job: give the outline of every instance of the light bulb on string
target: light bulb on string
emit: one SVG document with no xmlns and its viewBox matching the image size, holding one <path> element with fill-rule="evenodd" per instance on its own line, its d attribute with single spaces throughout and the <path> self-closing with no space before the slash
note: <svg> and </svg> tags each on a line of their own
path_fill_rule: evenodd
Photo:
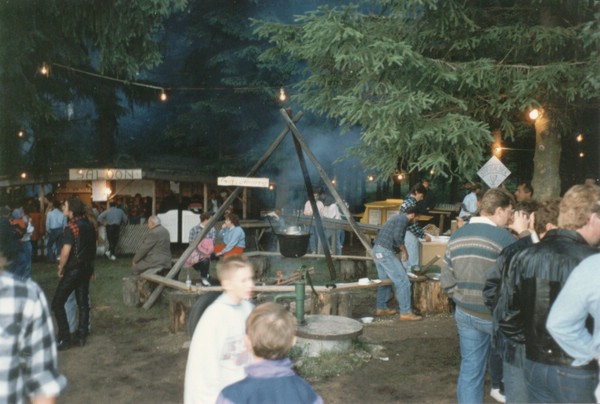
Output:
<svg viewBox="0 0 600 404">
<path fill-rule="evenodd" d="M 581 142 L 583 141 L 583 133 L 582 135 L 581 133 L 577 135 L 576 140 L 576 141 L 580 143 Z"/>
<path fill-rule="evenodd" d="M 25 134 L 23 130 L 19 130 L 17 134 L 17 135 L 19 138 L 23 138 Z"/>
<path fill-rule="evenodd" d="M 534 108 L 529 111 L 528 116 L 530 120 L 535 121 L 540 117 L 541 113 L 540 109 L 536 108 Z"/>
<path fill-rule="evenodd" d="M 164 102 L 167 100 L 167 95 L 165 91 L 163 89 L 160 94 L 160 100 Z"/>
<path fill-rule="evenodd" d="M 286 101 L 287 97 L 287 96 L 283 87 L 281 87 L 279 93 L 279 100 L 282 102 Z"/>
<path fill-rule="evenodd" d="M 44 63 L 43 63 L 39 70 L 40 74 L 42 74 L 44 76 L 48 77 L 49 75 L 50 70 L 48 66 Z"/>
<path fill-rule="evenodd" d="M 26 172 L 22 172 L 20 175 L 21 179 L 25 179 L 27 178 L 27 174 Z"/>
</svg>

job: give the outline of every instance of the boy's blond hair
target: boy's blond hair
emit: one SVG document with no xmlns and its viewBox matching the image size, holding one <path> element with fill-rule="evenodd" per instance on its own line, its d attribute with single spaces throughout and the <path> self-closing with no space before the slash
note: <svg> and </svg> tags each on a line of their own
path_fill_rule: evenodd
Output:
<svg viewBox="0 0 600 404">
<path fill-rule="evenodd" d="M 585 226 L 593 213 L 600 213 L 600 187 L 593 185 L 575 185 L 568 190 L 563 197 L 560 204 L 560 211 L 558 219 L 558 227 L 571 230 L 578 230 Z"/>
<path fill-rule="evenodd" d="M 252 263 L 244 256 L 230 256 L 218 262 L 217 267 L 217 277 L 221 282 L 225 279 L 229 279 L 234 272 L 240 269 L 245 268 L 250 268 L 254 273 L 254 269 Z"/>
<path fill-rule="evenodd" d="M 257 306 L 251 313 L 246 321 L 246 333 L 250 341 L 255 356 L 260 358 L 274 360 L 281 359 L 287 356 L 288 352 L 293 346 L 295 342 L 296 324 L 296 319 L 286 308 L 279 304 L 270 302 Z"/>
</svg>

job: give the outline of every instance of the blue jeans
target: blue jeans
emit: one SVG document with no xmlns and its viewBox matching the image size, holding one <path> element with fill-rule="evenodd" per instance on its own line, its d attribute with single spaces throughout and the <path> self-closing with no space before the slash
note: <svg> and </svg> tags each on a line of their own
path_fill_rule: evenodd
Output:
<svg viewBox="0 0 600 404">
<path fill-rule="evenodd" d="M 405 247 L 407 251 L 409 259 L 406 261 L 402 261 L 402 264 L 407 271 L 411 271 L 413 266 L 420 266 L 419 253 L 419 244 L 418 239 L 411 231 L 407 231 L 405 235 L 404 242 Z"/>
<path fill-rule="evenodd" d="M 528 402 L 528 395 L 524 372 L 522 368 L 506 361 L 503 361 L 503 369 L 504 391 L 507 404 L 508 403 L 523 403 Z"/>
<path fill-rule="evenodd" d="M 529 402 L 534 403 L 556 403 L 560 402 L 579 403 L 591 403 L 595 402 L 594 391 L 598 383 L 598 378 L 597 371 L 566 366 L 557 366 L 544 364 L 526 359 L 524 365 L 524 369 L 528 393 Z"/>
<path fill-rule="evenodd" d="M 32 265 L 32 246 L 30 241 L 21 242 L 21 248 L 15 260 L 16 264 L 13 268 L 14 268 L 13 273 L 18 277 L 23 280 L 27 280 L 31 277 Z"/>
<path fill-rule="evenodd" d="M 375 244 L 373 249 L 374 259 L 378 275 L 380 280 L 391 279 L 395 288 L 396 298 L 399 303 L 399 309 L 401 314 L 412 313 L 411 298 L 411 287 L 409 279 L 400 262 L 394 252 Z M 391 286 L 387 285 L 378 287 L 376 309 L 385 309 L 391 290 Z"/>
<path fill-rule="evenodd" d="M 47 249 L 47 258 L 49 262 L 54 263 L 57 259 L 60 256 L 63 242 L 63 228 L 56 228 L 48 230 Z"/>
<path fill-rule="evenodd" d="M 460 344 L 461 361 L 457 389 L 457 397 L 458 403 L 483 403 L 485 372 L 491 346 L 492 322 L 472 315 L 463 311 L 457 306 L 455 312 L 455 319 L 458 331 Z"/>
</svg>

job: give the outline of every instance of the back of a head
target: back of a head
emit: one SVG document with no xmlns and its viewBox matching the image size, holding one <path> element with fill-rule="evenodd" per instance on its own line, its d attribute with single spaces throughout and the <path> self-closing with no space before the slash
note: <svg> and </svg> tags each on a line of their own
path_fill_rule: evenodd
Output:
<svg viewBox="0 0 600 404">
<path fill-rule="evenodd" d="M 85 214 L 85 207 L 83 203 L 79 198 L 75 197 L 72 197 L 68 199 L 68 206 L 69 210 L 73 213 L 73 215 L 77 217 L 84 216 Z"/>
<path fill-rule="evenodd" d="M 539 205 L 535 212 L 535 224 L 534 224 L 536 233 L 540 234 L 544 234 L 547 230 L 547 225 L 550 224 L 557 226 L 558 224 L 559 211 L 560 209 L 561 198 L 555 198 L 544 202 Z"/>
<path fill-rule="evenodd" d="M 239 226 L 240 222 L 239 216 L 233 213 L 231 213 L 227 215 L 227 219 L 235 226 Z"/>
<path fill-rule="evenodd" d="M 515 201 L 513 195 L 507 191 L 503 189 L 499 188 L 492 188 L 487 191 L 483 196 L 480 202 L 480 211 L 483 215 L 487 215 L 491 216 L 495 214 L 497 208 L 501 208 L 505 209 L 510 205 L 515 206 Z"/>
<path fill-rule="evenodd" d="M 530 214 L 534 212 L 538 209 L 538 204 L 536 201 L 532 200 L 525 200 L 527 201 L 522 201 L 516 202 L 515 210 L 518 211 L 522 211 L 528 213 L 526 214 Z"/>
<path fill-rule="evenodd" d="M 560 206 L 560 211 L 558 221 L 559 227 L 570 230 L 577 230 L 584 227 L 593 213 L 600 213 L 600 187 L 593 185 L 575 185 L 568 190 L 563 197 Z"/>
<path fill-rule="evenodd" d="M 228 257 L 217 263 L 217 277 L 221 282 L 225 279 L 230 279 L 232 275 L 238 270 L 244 268 L 249 268 L 253 270 L 252 263 L 244 256 L 232 256 Z"/>
<path fill-rule="evenodd" d="M 270 302 L 257 306 L 250 314 L 246 321 L 246 333 L 251 343 L 254 355 L 260 358 L 274 360 L 281 359 L 287 356 L 288 352 L 293 346 L 295 342 L 296 324 L 296 319 L 286 308 L 279 304 Z"/>
<path fill-rule="evenodd" d="M 209 212 L 205 212 L 200 215 L 200 221 L 203 222 L 209 220 L 212 216 Z"/>
<path fill-rule="evenodd" d="M 410 191 L 411 194 L 415 195 L 418 193 L 425 195 L 426 195 L 428 191 L 426 187 L 421 183 L 418 183 L 413 186 Z"/>
</svg>

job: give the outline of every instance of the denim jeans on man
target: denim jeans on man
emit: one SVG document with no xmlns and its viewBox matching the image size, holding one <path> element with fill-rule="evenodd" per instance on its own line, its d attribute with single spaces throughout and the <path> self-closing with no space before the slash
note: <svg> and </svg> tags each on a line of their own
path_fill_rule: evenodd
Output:
<svg viewBox="0 0 600 404">
<path fill-rule="evenodd" d="M 395 290 L 396 298 L 399 303 L 400 314 L 412 313 L 411 298 L 411 287 L 410 282 L 399 260 L 396 256 L 393 251 L 387 249 L 375 243 L 373 250 L 374 260 L 379 278 L 380 280 L 388 279 L 392 280 Z M 376 309 L 380 310 L 386 308 L 392 286 L 387 285 L 378 287 L 377 294 L 377 302 Z"/>
<path fill-rule="evenodd" d="M 471 315 L 456 307 L 455 318 L 459 335 L 461 359 L 457 390 L 457 397 L 458 403 L 483 403 L 485 377 L 489 354 L 491 346 L 492 324 L 491 320 L 487 320 Z"/>
<path fill-rule="evenodd" d="M 49 262 L 54 263 L 59 258 L 61 251 L 62 247 L 63 235 L 63 228 L 57 228 L 55 229 L 51 229 L 48 231 L 47 250 L 47 257 Z"/>
<path fill-rule="evenodd" d="M 404 244 L 408 254 L 408 261 L 402 261 L 402 264 L 407 271 L 411 271 L 414 266 L 420 266 L 419 257 L 419 243 L 418 239 L 411 231 L 407 231 L 404 238 Z"/>
<path fill-rule="evenodd" d="M 524 365 L 524 369 L 526 380 L 529 402 L 532 403 L 552 403 L 556 402 L 573 403 L 589 403 L 596 402 L 594 394 L 594 391 L 598 383 L 598 377 L 597 372 L 589 369 L 581 369 L 574 367 L 550 365 L 532 361 L 526 359 Z"/>
</svg>

